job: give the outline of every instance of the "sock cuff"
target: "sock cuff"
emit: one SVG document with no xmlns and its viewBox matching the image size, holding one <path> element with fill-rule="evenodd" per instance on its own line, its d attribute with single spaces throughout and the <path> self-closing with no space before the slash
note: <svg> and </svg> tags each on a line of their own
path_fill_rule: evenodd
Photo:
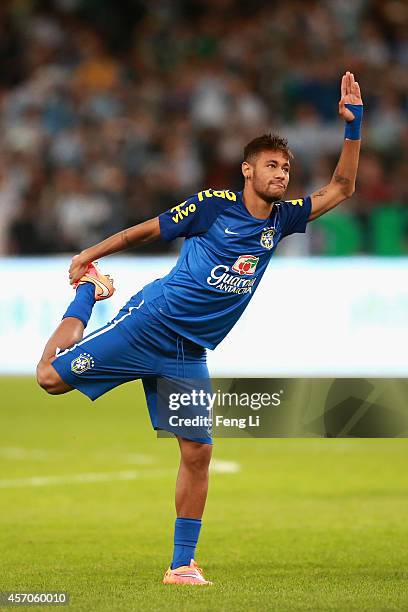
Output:
<svg viewBox="0 0 408 612">
<path fill-rule="evenodd" d="M 201 528 L 201 519 L 194 519 L 178 517 L 175 522 L 174 539 L 174 544 L 180 546 L 184 546 L 195 547 L 198 540 L 199 535 Z"/>
<path fill-rule="evenodd" d="M 176 520 L 176 525 L 201 525 L 202 521 L 201 519 L 187 518 L 181 517 L 177 517 Z"/>
<path fill-rule="evenodd" d="M 95 303 L 95 290 L 93 284 L 86 282 L 78 286 L 74 299 L 68 307 L 62 318 L 64 319 L 70 317 L 78 319 L 83 323 L 84 327 L 86 327 L 91 316 L 92 310 Z"/>
<path fill-rule="evenodd" d="M 95 286 L 90 282 L 84 282 L 77 286 L 76 293 L 81 295 L 86 296 L 95 301 Z"/>
</svg>

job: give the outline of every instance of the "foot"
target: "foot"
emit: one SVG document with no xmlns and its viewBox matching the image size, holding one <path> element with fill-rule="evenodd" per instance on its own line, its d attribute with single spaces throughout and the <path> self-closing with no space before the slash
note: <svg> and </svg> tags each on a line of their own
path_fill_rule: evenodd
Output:
<svg viewBox="0 0 408 612">
<path fill-rule="evenodd" d="M 176 584 L 205 585 L 212 585 L 212 582 L 205 580 L 202 569 L 198 567 L 197 563 L 192 559 L 189 566 L 183 566 L 173 569 L 169 568 L 166 572 L 163 579 L 163 584 Z"/>
<path fill-rule="evenodd" d="M 112 296 L 115 290 L 113 286 L 113 279 L 111 279 L 109 275 L 105 275 L 100 272 L 97 267 L 97 262 L 93 262 L 88 265 L 87 271 L 80 280 L 73 285 L 75 290 L 79 285 L 87 282 L 92 283 L 95 287 L 95 300 L 100 301 L 108 298 Z"/>
</svg>

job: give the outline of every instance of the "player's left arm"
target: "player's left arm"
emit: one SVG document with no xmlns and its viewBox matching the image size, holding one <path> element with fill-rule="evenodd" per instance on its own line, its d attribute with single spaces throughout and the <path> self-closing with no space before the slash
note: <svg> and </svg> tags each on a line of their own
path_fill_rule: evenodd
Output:
<svg viewBox="0 0 408 612">
<path fill-rule="evenodd" d="M 308 220 L 313 220 L 335 207 L 354 193 L 358 166 L 361 140 L 360 134 L 363 111 L 363 104 L 359 84 L 355 81 L 353 73 L 347 72 L 342 76 L 341 89 L 341 98 L 339 104 L 339 114 L 346 122 L 344 143 L 339 161 L 329 184 L 311 194 L 311 213 Z"/>
</svg>

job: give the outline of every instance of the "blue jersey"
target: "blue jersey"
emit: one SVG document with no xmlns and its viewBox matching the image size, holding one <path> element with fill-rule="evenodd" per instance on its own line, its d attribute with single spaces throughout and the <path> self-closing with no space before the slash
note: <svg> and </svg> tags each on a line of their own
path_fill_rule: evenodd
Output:
<svg viewBox="0 0 408 612">
<path fill-rule="evenodd" d="M 180 237 L 185 238 L 177 263 L 168 275 L 144 287 L 143 294 L 147 307 L 155 311 L 170 329 L 204 347 L 214 349 L 228 333 L 243 313 L 253 295 L 280 240 L 293 233 L 305 231 L 311 208 L 311 198 L 307 197 L 294 200 L 275 202 L 270 217 L 266 219 L 258 219 L 250 214 L 242 200 L 242 192 L 216 191 L 210 189 L 199 193 L 159 216 L 161 235 L 167 241 Z M 157 309 L 155 305 L 159 296 L 165 297 L 166 308 Z"/>
</svg>

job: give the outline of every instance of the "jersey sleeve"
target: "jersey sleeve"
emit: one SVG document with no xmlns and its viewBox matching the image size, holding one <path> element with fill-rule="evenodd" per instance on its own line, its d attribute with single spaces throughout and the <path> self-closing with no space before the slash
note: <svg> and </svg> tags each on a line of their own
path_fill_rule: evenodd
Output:
<svg viewBox="0 0 408 612">
<path fill-rule="evenodd" d="M 227 190 L 221 191 L 214 191 L 210 189 L 198 193 L 190 197 L 180 204 L 159 215 L 159 220 L 161 236 L 164 240 L 169 241 L 179 237 L 190 237 L 205 233 L 211 226 L 219 215 L 224 211 L 226 207 L 236 201 L 236 193 Z"/>
<path fill-rule="evenodd" d="M 307 197 L 285 201 L 282 202 L 280 206 L 282 222 L 282 235 L 287 236 L 296 233 L 305 233 L 308 220 L 311 213 L 311 197 L 307 196 Z"/>
</svg>

